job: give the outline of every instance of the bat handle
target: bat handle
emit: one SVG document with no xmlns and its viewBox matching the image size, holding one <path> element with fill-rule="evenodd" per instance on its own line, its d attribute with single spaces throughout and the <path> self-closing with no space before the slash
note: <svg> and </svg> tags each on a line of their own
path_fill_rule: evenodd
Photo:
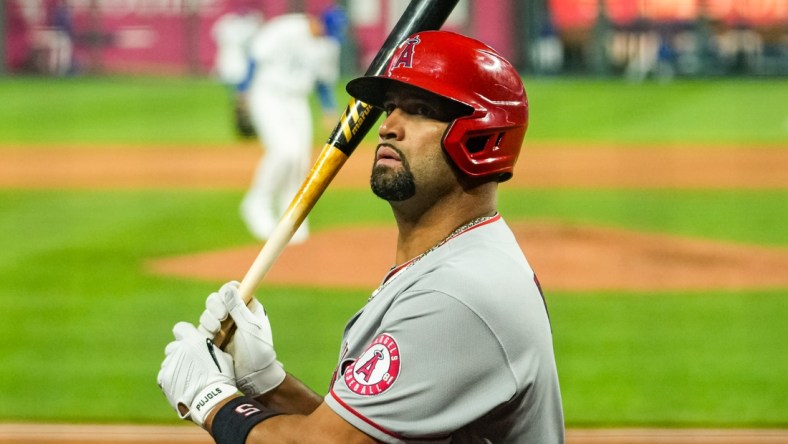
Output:
<svg viewBox="0 0 788 444">
<path fill-rule="evenodd" d="M 254 298 L 254 291 L 287 245 L 295 232 L 301 224 L 334 177 L 344 164 L 348 157 L 345 153 L 332 145 L 326 143 L 310 173 L 302 184 L 298 192 L 278 222 L 276 227 L 258 255 L 240 284 L 239 289 L 240 296 L 245 304 L 249 305 Z M 235 325 L 230 316 L 222 322 L 219 332 L 214 336 L 214 343 L 224 349 L 235 330 Z"/>
<path fill-rule="evenodd" d="M 308 209 L 301 215 L 303 209 L 299 206 L 295 209 L 292 204 L 280 220 L 247 273 L 239 285 L 239 293 L 244 303 L 248 306 L 254 299 L 254 291 L 288 243 L 306 215 Z M 221 323 L 221 327 L 213 339 L 214 343 L 224 349 L 235 331 L 236 327 L 230 315 Z"/>
<path fill-rule="evenodd" d="M 225 320 L 221 322 L 221 326 L 220 330 L 216 333 L 214 337 L 213 342 L 223 350 L 229 342 L 237 327 L 229 315 Z"/>
</svg>

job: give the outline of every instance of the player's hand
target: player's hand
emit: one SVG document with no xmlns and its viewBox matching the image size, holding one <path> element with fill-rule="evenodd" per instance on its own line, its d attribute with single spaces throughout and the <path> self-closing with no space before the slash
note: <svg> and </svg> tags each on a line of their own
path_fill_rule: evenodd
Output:
<svg viewBox="0 0 788 444">
<path fill-rule="evenodd" d="M 246 95 L 238 93 L 234 98 L 233 109 L 236 129 L 239 136 L 246 138 L 253 138 L 257 136 L 257 132 L 255 128 L 251 117 L 251 113 Z"/>
<path fill-rule="evenodd" d="M 183 419 L 189 418 L 201 427 L 209 411 L 222 401 L 238 393 L 235 382 L 232 357 L 215 346 L 212 341 L 198 331 L 192 324 L 185 322 L 178 322 L 173 329 L 175 340 L 165 347 L 165 357 L 157 377 L 157 383 L 164 393 L 169 403 Z"/>
<path fill-rule="evenodd" d="M 253 397 L 267 392 L 280 385 L 286 375 L 282 365 L 276 360 L 271 327 L 263 306 L 254 298 L 249 307 L 244 304 L 238 291 L 238 282 L 233 281 L 222 286 L 218 293 L 211 294 L 206 301 L 206 309 L 200 317 L 200 330 L 212 338 L 219 330 L 222 322 L 229 314 L 235 323 L 237 329 L 224 349 L 234 357 L 237 386 L 245 394 Z"/>
</svg>

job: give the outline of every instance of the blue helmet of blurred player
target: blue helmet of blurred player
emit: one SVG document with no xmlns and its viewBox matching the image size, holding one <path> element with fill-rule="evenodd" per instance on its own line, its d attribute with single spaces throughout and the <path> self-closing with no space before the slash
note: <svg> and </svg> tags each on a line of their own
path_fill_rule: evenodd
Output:
<svg viewBox="0 0 788 444">
<path fill-rule="evenodd" d="M 325 34 L 341 43 L 344 41 L 348 20 L 346 13 L 340 6 L 332 6 L 323 12 L 321 16 L 325 31 Z"/>
</svg>

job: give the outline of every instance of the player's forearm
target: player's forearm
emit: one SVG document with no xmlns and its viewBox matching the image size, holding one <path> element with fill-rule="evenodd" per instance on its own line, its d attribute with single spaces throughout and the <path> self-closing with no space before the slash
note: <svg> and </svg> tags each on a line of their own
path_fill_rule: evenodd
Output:
<svg viewBox="0 0 788 444">
<path fill-rule="evenodd" d="M 271 417 L 254 425 L 247 433 L 244 440 L 246 444 L 265 443 L 275 442 L 284 444 L 288 443 L 317 442 L 312 437 L 321 435 L 312 432 L 310 425 L 309 416 L 297 414 L 288 414 Z M 225 442 L 222 436 L 226 435 L 225 430 L 219 431 L 214 428 L 214 421 L 219 411 L 233 399 L 221 403 L 210 415 L 205 424 L 205 429 L 209 431 L 217 442 Z M 216 428 L 228 429 L 219 419 Z M 240 433 L 230 440 L 235 442 L 244 435 Z"/>
<path fill-rule="evenodd" d="M 259 424 L 251 430 L 246 440 L 246 444 L 269 443 L 288 443 L 299 444 L 303 443 L 324 444 L 375 444 L 375 440 L 356 429 L 335 414 L 327 405 L 321 404 L 311 415 L 283 415 L 273 417 Z"/>
<path fill-rule="evenodd" d="M 296 378 L 288 373 L 284 380 L 277 388 L 255 398 L 259 402 L 271 409 L 275 411 L 287 414 L 296 414 L 307 415 L 312 413 L 323 401 L 322 397 L 317 394 Z"/>
<path fill-rule="evenodd" d="M 375 440 L 360 431 L 334 413 L 325 403 L 321 403 L 314 411 L 307 415 L 299 414 L 289 414 L 269 416 L 260 422 L 254 423 L 243 434 L 239 430 L 245 428 L 236 420 L 233 425 L 236 429 L 229 426 L 226 414 L 214 424 L 217 414 L 221 415 L 226 412 L 218 413 L 232 401 L 237 398 L 233 398 L 222 403 L 210 413 L 204 427 L 211 432 L 217 442 L 235 442 L 245 437 L 244 442 L 248 444 L 265 443 L 288 443 L 299 444 L 304 442 L 319 444 L 375 444 Z M 228 441 L 228 434 L 234 436 Z M 258 404 L 261 410 L 266 408 Z"/>
</svg>

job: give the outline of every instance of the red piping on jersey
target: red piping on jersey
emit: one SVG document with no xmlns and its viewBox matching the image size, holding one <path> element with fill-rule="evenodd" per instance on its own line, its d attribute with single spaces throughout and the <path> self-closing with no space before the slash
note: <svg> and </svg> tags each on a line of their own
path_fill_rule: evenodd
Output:
<svg viewBox="0 0 788 444">
<path fill-rule="evenodd" d="M 465 233 L 474 229 L 497 221 L 501 219 L 500 213 L 498 213 L 491 218 L 472 226 L 461 232 L 457 233 L 453 236 L 443 241 L 444 243 L 449 241 Z M 384 279 L 383 283 L 387 282 L 391 277 L 397 274 L 397 272 L 406 267 L 414 261 L 418 259 L 421 256 L 418 256 L 390 270 Z"/>
<path fill-rule="evenodd" d="M 398 439 L 403 440 L 408 439 L 403 436 L 388 430 L 380 426 L 371 420 L 367 418 L 344 402 L 334 391 L 332 386 L 329 392 L 333 399 L 334 399 L 349 412 L 358 418 L 385 434 Z M 421 442 L 442 441 L 446 439 L 449 435 L 441 437 L 429 438 L 415 438 L 415 440 Z M 414 438 L 408 438 L 413 442 Z"/>
<path fill-rule="evenodd" d="M 391 269 L 384 279 L 382 283 L 386 283 L 389 279 L 395 275 L 401 270 L 405 268 L 410 264 L 419 258 L 417 257 L 416 257 L 396 267 Z"/>
<path fill-rule="evenodd" d="M 405 438 L 380 426 L 374 422 L 364 416 L 343 401 L 334 391 L 332 386 L 330 393 L 334 399 L 348 411 L 358 418 L 362 420 L 376 429 L 388 435 L 398 439 L 405 439 Z"/>
</svg>

